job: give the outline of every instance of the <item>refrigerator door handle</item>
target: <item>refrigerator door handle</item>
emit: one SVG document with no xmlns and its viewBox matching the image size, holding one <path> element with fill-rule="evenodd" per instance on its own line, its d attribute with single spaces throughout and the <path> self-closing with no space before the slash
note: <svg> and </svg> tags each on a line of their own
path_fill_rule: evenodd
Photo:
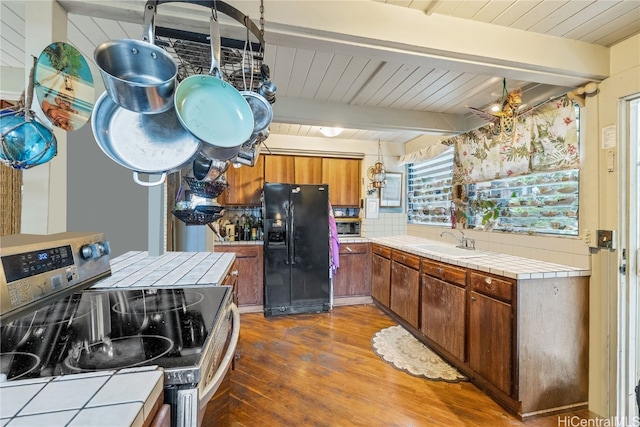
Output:
<svg viewBox="0 0 640 427">
<path fill-rule="evenodd" d="M 290 227 L 290 231 L 288 234 L 289 245 L 288 243 L 289 251 L 289 265 L 296 265 L 295 258 L 295 248 L 294 229 L 295 231 L 294 222 L 294 208 L 295 206 L 292 202 L 290 205 L 289 219 Z"/>
</svg>

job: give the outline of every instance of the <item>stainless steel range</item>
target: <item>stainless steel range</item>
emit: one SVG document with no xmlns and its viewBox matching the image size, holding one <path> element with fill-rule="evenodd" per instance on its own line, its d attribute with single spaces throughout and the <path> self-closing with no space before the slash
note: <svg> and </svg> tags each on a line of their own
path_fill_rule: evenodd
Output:
<svg viewBox="0 0 640 427">
<path fill-rule="evenodd" d="M 18 236 L 12 236 L 9 251 L 5 246 L 5 237 L 0 248 L 3 304 L 6 295 L 19 294 L 21 305 L 13 304 L 0 320 L 1 346 L 0 381 L 11 381 L 140 366 L 157 365 L 164 369 L 164 401 L 172 406 L 172 426 L 198 426 L 201 422 L 206 404 L 212 397 L 229 368 L 237 344 L 239 329 L 239 313 L 232 301 L 232 288 L 227 286 L 205 286 L 197 281 L 177 287 L 171 277 L 194 277 L 195 271 L 206 277 L 220 267 L 206 254 L 169 253 L 158 257 L 149 257 L 140 253 L 116 263 L 116 271 L 112 274 L 109 261 L 109 248 L 102 235 L 81 235 L 65 233 L 55 238 L 50 236 L 26 237 L 21 251 Z M 130 279 L 135 276 L 146 287 L 138 287 Z M 84 289 L 93 283 L 96 287 Z"/>
<path fill-rule="evenodd" d="M 10 320 L 19 316 L 23 313 L 45 305 L 61 296 L 89 286 L 97 280 L 110 274 L 109 254 L 110 248 L 102 233 L 65 232 L 51 235 L 32 235 L 24 234 L 5 236 L 1 237 L 0 252 L 1 259 L 0 290 L 0 300 L 1 308 L 0 321 Z"/>
</svg>

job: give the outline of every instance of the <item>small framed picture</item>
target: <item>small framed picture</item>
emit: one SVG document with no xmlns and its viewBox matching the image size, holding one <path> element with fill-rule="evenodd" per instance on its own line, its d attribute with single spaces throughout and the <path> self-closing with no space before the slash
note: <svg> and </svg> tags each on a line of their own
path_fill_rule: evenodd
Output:
<svg viewBox="0 0 640 427">
<path fill-rule="evenodd" d="M 370 219 L 378 219 L 379 217 L 379 207 L 380 199 L 378 198 L 367 198 L 366 201 L 366 205 L 365 218 Z"/>
<path fill-rule="evenodd" d="M 380 207 L 401 207 L 402 201 L 402 191 L 403 187 L 402 182 L 402 173 L 394 173 L 386 172 L 386 186 L 380 189 Z"/>
</svg>

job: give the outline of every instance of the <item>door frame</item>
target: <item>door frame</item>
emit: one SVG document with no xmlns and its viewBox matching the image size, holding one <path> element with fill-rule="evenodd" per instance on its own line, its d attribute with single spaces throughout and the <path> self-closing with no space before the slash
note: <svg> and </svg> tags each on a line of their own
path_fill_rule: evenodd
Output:
<svg viewBox="0 0 640 427">
<path fill-rule="evenodd" d="M 640 255 L 640 228 L 637 224 L 640 219 L 640 199 L 638 192 L 640 185 L 640 93 L 620 99 L 619 105 L 619 129 L 621 129 L 621 146 L 619 150 L 619 177 L 621 188 L 618 210 L 619 238 L 618 265 L 626 267 L 626 274 L 619 274 L 617 298 L 617 331 L 611 331 L 617 335 L 616 367 L 616 414 L 629 420 L 638 419 L 639 409 L 636 403 L 635 388 L 640 376 L 640 300 L 639 281 L 640 263 L 638 259 Z"/>
</svg>

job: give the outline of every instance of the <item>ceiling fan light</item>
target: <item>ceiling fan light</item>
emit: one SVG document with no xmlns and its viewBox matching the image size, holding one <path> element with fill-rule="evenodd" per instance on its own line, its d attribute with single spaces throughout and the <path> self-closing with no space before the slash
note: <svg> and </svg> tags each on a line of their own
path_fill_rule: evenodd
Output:
<svg viewBox="0 0 640 427">
<path fill-rule="evenodd" d="M 335 137 L 337 136 L 344 131 L 344 129 L 339 127 L 321 127 L 319 130 L 320 133 L 326 137 Z"/>
</svg>

